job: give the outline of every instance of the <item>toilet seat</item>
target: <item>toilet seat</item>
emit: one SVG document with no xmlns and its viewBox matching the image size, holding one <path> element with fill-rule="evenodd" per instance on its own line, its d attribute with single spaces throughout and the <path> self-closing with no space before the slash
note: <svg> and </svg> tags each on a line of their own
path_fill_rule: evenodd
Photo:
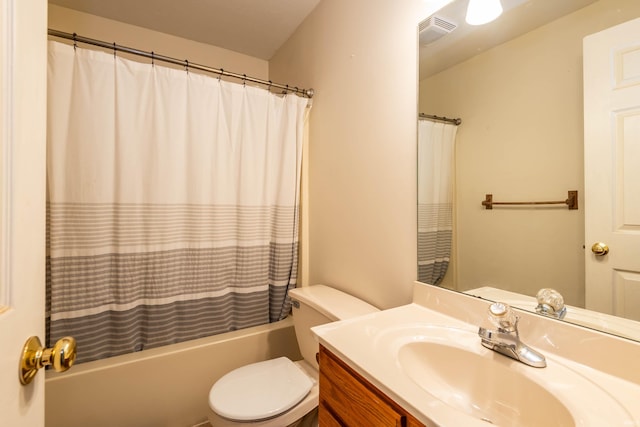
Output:
<svg viewBox="0 0 640 427">
<path fill-rule="evenodd" d="M 286 357 L 277 358 L 244 366 L 227 373 L 215 383 L 209 394 L 209 405 L 219 415 L 230 420 L 245 421 L 255 421 L 275 417 L 293 407 L 303 400 L 314 385 L 314 381 L 294 363 Z"/>
</svg>

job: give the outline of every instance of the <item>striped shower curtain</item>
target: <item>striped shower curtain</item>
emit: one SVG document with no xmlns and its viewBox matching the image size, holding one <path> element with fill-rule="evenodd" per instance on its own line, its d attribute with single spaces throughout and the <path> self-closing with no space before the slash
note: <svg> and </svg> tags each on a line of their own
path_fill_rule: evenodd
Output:
<svg viewBox="0 0 640 427">
<path fill-rule="evenodd" d="M 293 95 L 279 96 L 262 89 L 223 81 L 210 76 L 126 60 L 109 53 L 88 50 L 50 41 L 48 82 L 47 227 L 47 342 L 52 343 L 66 334 L 77 338 L 80 363 L 280 320 L 289 313 L 288 288 L 295 287 L 298 251 L 298 211 L 302 143 L 307 112 L 307 100 Z"/>
<path fill-rule="evenodd" d="M 418 125 L 418 281 L 435 285 L 442 283 L 448 267 L 451 253 L 452 233 L 452 226 L 454 149 L 457 126 L 453 124 L 420 119 Z"/>
</svg>

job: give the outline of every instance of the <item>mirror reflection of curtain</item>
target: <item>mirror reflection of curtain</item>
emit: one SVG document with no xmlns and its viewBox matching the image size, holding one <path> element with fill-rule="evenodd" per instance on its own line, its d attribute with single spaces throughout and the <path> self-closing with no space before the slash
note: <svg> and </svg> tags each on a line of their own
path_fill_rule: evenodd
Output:
<svg viewBox="0 0 640 427">
<path fill-rule="evenodd" d="M 454 124 L 421 119 L 418 123 L 418 281 L 435 285 L 442 283 L 449 264 L 452 242 L 453 189 L 455 140 L 458 127 Z"/>
<path fill-rule="evenodd" d="M 298 246 L 298 215 L 301 160 L 307 100 L 293 95 L 279 96 L 264 89 L 222 81 L 215 77 L 126 60 L 107 53 L 49 42 L 49 96 L 47 186 L 47 254 L 48 342 L 70 334 L 78 340 L 79 363 L 276 321 L 288 316 L 290 305 L 287 289 L 296 285 Z"/>
</svg>

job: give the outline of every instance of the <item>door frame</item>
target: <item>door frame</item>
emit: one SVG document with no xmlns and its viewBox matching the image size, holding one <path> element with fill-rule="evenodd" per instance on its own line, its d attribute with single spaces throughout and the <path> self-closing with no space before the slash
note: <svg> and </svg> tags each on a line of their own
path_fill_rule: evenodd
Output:
<svg viewBox="0 0 640 427">
<path fill-rule="evenodd" d="M 46 129 L 47 0 L 0 0 L 0 340 L 4 348 L 0 355 L 0 425 L 44 427 L 44 373 L 39 374 L 29 386 L 21 386 L 18 377 L 18 369 L 22 348 L 29 335 L 44 336 L 45 297 Z"/>
</svg>

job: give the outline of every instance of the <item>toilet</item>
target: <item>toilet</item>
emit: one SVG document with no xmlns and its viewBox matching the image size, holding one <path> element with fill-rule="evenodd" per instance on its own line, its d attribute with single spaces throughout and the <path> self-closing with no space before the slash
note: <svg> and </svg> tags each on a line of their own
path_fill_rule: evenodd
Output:
<svg viewBox="0 0 640 427">
<path fill-rule="evenodd" d="M 319 350 L 318 344 L 310 329 L 314 326 L 376 312 L 378 309 L 355 297 L 324 285 L 316 285 L 289 290 L 289 294 L 292 300 L 294 328 L 303 360 L 294 362 L 285 357 L 249 364 L 231 371 L 218 380 L 212 387 L 209 394 L 209 421 L 213 427 L 313 427 L 317 426 L 318 386 L 318 364 L 315 357 Z"/>
</svg>

